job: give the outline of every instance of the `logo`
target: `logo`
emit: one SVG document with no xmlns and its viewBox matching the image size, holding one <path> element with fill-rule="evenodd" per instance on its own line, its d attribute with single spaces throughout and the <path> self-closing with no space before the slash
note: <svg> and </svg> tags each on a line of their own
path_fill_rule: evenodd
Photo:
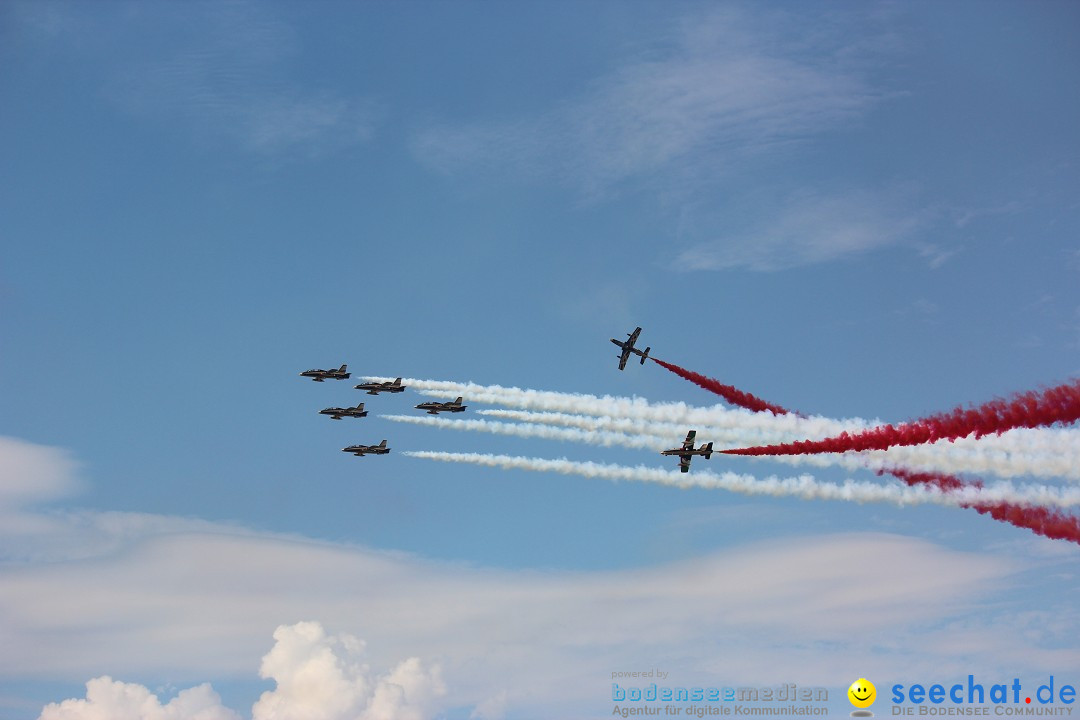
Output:
<svg viewBox="0 0 1080 720">
<path fill-rule="evenodd" d="M 867 709 L 873 704 L 876 698 L 876 688 L 872 683 L 864 678 L 859 678 L 848 689 L 848 698 L 852 705 L 857 709 L 851 712 L 851 717 L 873 717 L 873 712 Z"/>
</svg>

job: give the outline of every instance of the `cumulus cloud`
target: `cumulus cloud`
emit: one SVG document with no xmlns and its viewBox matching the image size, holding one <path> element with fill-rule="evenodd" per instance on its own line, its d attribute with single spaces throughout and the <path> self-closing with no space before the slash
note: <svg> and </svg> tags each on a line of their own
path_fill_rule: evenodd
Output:
<svg viewBox="0 0 1080 720">
<path fill-rule="evenodd" d="M 116 681 L 106 675 L 86 682 L 86 699 L 71 699 L 47 705 L 39 716 L 39 720 L 240 720 L 240 715 L 222 706 L 220 696 L 207 684 L 184 690 L 164 705 L 150 690 L 141 685 Z"/>
<path fill-rule="evenodd" d="M 278 627 L 274 634 L 276 645 L 263 659 L 259 675 L 276 681 L 276 688 L 263 694 L 253 709 L 253 720 L 422 720 L 431 714 L 446 691 L 438 666 L 427 668 L 415 657 L 402 661 L 388 673 L 375 677 L 361 659 L 364 643 L 352 635 L 328 636 L 318 622 L 302 622 L 295 625 Z"/>
<path fill-rule="evenodd" d="M 406 659 L 385 674 L 375 675 L 362 659 L 364 642 L 350 635 L 329 636 L 318 621 L 279 626 L 274 633 L 275 646 L 263 657 L 260 676 L 276 681 L 275 689 L 264 693 L 252 709 L 252 720 L 425 720 L 437 712 L 439 700 L 447 693 L 438 666 L 426 667 L 417 657 Z M 38 720 L 240 720 L 240 715 L 221 704 L 220 696 L 207 683 L 182 691 L 165 704 L 143 685 L 121 682 L 105 676 L 88 681 L 86 699 L 72 699 L 46 705 Z"/>
</svg>

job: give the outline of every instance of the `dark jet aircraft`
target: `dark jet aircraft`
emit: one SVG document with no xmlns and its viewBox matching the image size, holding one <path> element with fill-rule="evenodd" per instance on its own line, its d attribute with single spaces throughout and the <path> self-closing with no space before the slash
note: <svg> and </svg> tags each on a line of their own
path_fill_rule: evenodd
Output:
<svg viewBox="0 0 1080 720">
<path fill-rule="evenodd" d="M 415 406 L 418 409 L 426 410 L 428 414 L 437 414 L 442 411 L 451 412 L 462 412 L 468 407 L 462 404 L 462 397 L 458 397 L 455 402 L 428 402 L 419 404 Z"/>
<path fill-rule="evenodd" d="M 356 407 L 344 408 L 337 408 L 333 407 L 320 410 L 319 414 L 329 415 L 333 420 L 339 420 L 343 417 L 354 417 L 359 418 L 367 416 L 368 412 L 364 410 L 364 403 L 359 403 Z"/>
<path fill-rule="evenodd" d="M 694 455 L 700 455 L 710 459 L 713 449 L 712 441 L 697 448 L 694 448 L 694 441 L 696 434 L 696 430 L 690 430 L 687 435 L 681 447 L 662 451 L 661 454 L 667 456 L 679 456 L 680 460 L 679 466 L 681 472 L 686 473 L 689 469 L 691 460 Z"/>
<path fill-rule="evenodd" d="M 368 394 L 376 395 L 380 392 L 389 392 L 393 393 L 402 392 L 407 386 L 401 385 L 401 379 L 399 376 L 395 381 L 377 382 L 369 382 L 356 385 L 354 389 L 366 390 Z"/>
<path fill-rule="evenodd" d="M 346 447 L 341 450 L 344 452 L 348 452 L 352 453 L 356 456 L 361 457 L 367 454 L 387 454 L 391 451 L 386 445 L 387 441 L 385 439 L 378 445 L 355 445 Z"/>
<path fill-rule="evenodd" d="M 343 364 L 339 369 L 328 369 L 330 370 L 315 369 L 301 372 L 300 375 L 306 377 L 310 377 L 317 382 L 322 382 L 326 379 L 348 379 L 352 373 L 347 372 L 347 365 Z"/>
<path fill-rule="evenodd" d="M 610 341 L 621 348 L 619 359 L 619 370 L 623 370 L 631 354 L 641 355 L 641 362 L 642 366 L 648 358 L 651 347 L 647 347 L 644 352 L 633 347 L 641 331 L 641 327 L 637 327 L 632 333 L 628 333 L 628 340 L 622 343 L 614 338 Z"/>
</svg>

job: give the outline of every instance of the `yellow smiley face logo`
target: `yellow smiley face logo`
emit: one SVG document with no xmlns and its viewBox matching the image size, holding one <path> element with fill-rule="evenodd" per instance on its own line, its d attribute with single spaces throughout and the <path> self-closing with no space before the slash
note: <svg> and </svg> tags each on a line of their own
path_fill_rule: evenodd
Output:
<svg viewBox="0 0 1080 720">
<path fill-rule="evenodd" d="M 848 697 L 853 706 L 857 708 L 866 708 L 873 704 L 876 697 L 876 689 L 874 685 L 864 678 L 860 678 L 851 685 L 848 690 Z"/>
</svg>

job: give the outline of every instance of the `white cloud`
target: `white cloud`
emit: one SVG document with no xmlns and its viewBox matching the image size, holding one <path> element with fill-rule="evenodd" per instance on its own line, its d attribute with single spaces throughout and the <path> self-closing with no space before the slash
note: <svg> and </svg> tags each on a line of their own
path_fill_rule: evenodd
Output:
<svg viewBox="0 0 1080 720">
<path fill-rule="evenodd" d="M 418 159 L 446 173 L 471 166 L 560 175 L 592 194 L 631 177 L 671 170 L 680 175 L 702 168 L 713 178 L 746 154 L 805 139 L 858 116 L 880 97 L 866 82 L 857 54 L 839 33 L 825 32 L 825 23 L 815 22 L 818 32 L 808 32 L 804 19 L 772 15 L 769 28 L 746 12 L 729 8 L 687 18 L 654 44 L 652 57 L 630 61 L 620 70 L 598 79 L 589 93 L 572 99 L 538 117 L 433 126 L 418 133 L 411 144 Z"/>
<path fill-rule="evenodd" d="M 70 495 L 80 487 L 75 474 L 76 464 L 64 450 L 38 445 L 14 438 L 0 436 L 0 515 L 34 503 L 51 500 Z"/>
</svg>

